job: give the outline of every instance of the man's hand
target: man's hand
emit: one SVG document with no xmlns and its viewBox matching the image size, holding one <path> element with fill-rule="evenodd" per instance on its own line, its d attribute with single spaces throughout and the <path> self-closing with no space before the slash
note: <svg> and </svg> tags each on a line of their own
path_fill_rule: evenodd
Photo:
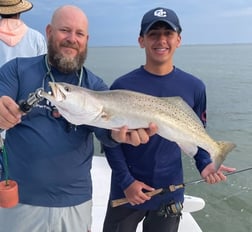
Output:
<svg viewBox="0 0 252 232">
<path fill-rule="evenodd" d="M 13 127 L 17 124 L 21 122 L 21 118 L 22 114 L 20 110 L 19 111 L 19 106 L 17 105 L 13 99 L 7 96 L 4 96 L 0 97 L 0 128 L 3 129 L 8 129 Z"/>
<path fill-rule="evenodd" d="M 142 182 L 135 180 L 128 188 L 124 190 L 124 193 L 128 201 L 131 205 L 136 205 L 144 203 L 146 200 L 150 200 L 151 198 L 151 197 L 146 195 L 142 190 L 145 189 L 143 190 L 151 191 L 155 190 L 155 189 L 147 185 Z"/>
<path fill-rule="evenodd" d="M 149 128 L 143 129 L 144 128 L 133 130 L 128 130 L 127 126 L 122 127 L 119 131 L 113 130 L 112 129 L 111 136 L 115 141 L 116 141 L 120 143 L 125 143 L 130 144 L 134 146 L 138 146 L 138 145 L 147 143 L 152 135 L 156 134 L 158 130 L 157 126 L 153 123 L 149 123 Z"/>
<path fill-rule="evenodd" d="M 229 167 L 222 165 L 220 167 L 216 172 L 214 166 L 214 165 L 215 164 L 211 163 L 205 167 L 201 173 L 202 178 L 204 178 L 205 179 L 207 183 L 212 184 L 218 183 L 222 181 L 226 181 L 227 178 L 223 172 L 228 172 L 228 173 L 236 171 L 236 169 L 231 167 Z"/>
</svg>

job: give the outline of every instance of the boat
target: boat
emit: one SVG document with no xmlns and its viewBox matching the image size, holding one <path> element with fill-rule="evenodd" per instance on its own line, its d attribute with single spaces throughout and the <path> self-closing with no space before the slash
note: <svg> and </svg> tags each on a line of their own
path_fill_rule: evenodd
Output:
<svg viewBox="0 0 252 232">
<path fill-rule="evenodd" d="M 92 166 L 91 173 L 93 181 L 93 199 L 92 222 L 92 227 L 91 232 L 101 232 L 106 210 L 108 197 L 109 195 L 111 170 L 109 166 L 105 157 L 103 156 L 94 156 Z M 202 198 L 188 195 L 185 195 L 185 199 L 183 207 L 182 216 L 178 232 L 186 232 L 190 231 L 197 232 L 202 232 L 201 228 L 193 217 L 191 213 L 198 211 L 204 208 L 206 202 Z M 137 227 L 137 232 L 141 232 L 141 223 Z"/>
</svg>

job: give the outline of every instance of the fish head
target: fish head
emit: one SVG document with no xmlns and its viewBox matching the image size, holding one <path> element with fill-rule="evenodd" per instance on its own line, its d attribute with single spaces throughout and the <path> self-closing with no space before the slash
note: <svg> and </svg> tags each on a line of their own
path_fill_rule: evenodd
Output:
<svg viewBox="0 0 252 232">
<path fill-rule="evenodd" d="M 66 83 L 62 82 L 49 82 L 52 91 L 52 95 L 46 92 L 41 93 L 41 96 L 50 101 L 52 105 L 56 107 L 61 115 L 71 123 L 76 125 L 85 124 L 90 125 L 90 122 L 93 121 L 102 110 L 102 106 L 90 95 L 88 90 L 84 88 Z"/>
</svg>

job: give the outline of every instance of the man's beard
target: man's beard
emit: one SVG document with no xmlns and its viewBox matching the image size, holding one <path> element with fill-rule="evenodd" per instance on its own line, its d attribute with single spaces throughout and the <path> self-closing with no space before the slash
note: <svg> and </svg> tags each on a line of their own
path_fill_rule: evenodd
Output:
<svg viewBox="0 0 252 232">
<path fill-rule="evenodd" d="M 61 72 L 65 73 L 69 73 L 80 70 L 84 64 L 85 61 L 87 56 L 87 45 L 83 52 L 78 53 L 75 57 L 71 58 L 70 57 L 66 57 L 58 52 L 53 45 L 53 40 L 51 37 L 48 41 L 48 58 L 51 65 L 56 68 Z M 78 50 L 77 46 L 68 42 L 65 42 L 60 45 L 63 46 L 73 48 L 77 50 Z"/>
</svg>

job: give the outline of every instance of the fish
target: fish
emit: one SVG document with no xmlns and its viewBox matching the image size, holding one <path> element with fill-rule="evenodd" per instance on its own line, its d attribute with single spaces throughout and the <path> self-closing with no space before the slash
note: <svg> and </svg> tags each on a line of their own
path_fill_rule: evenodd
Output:
<svg viewBox="0 0 252 232">
<path fill-rule="evenodd" d="M 115 130 L 127 125 L 129 130 L 143 128 L 148 128 L 151 122 L 156 124 L 158 128 L 157 134 L 162 137 L 177 144 L 183 152 L 191 157 L 195 156 L 199 147 L 208 152 L 217 171 L 228 155 L 236 146 L 233 142 L 227 141 L 216 141 L 208 134 L 203 124 L 197 115 L 189 105 L 179 96 L 169 97 L 158 97 L 125 89 L 97 91 L 74 85 L 62 82 L 49 82 L 52 92 L 51 94 L 44 91 L 39 94 L 58 109 L 59 113 L 68 121 L 72 124 L 77 125 L 88 125 L 102 128 Z"/>
</svg>

